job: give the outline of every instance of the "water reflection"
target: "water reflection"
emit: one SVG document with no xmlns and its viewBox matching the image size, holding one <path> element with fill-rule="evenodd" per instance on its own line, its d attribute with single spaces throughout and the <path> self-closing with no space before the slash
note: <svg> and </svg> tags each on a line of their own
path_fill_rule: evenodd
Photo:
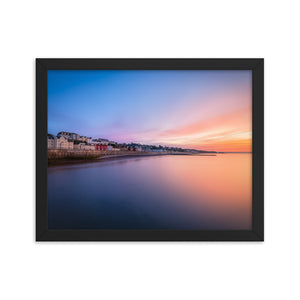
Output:
<svg viewBox="0 0 300 300">
<path fill-rule="evenodd" d="M 225 229 L 251 229 L 252 207 L 251 154 L 222 154 L 214 156 L 167 156 L 147 157 L 68 166 L 50 167 L 48 171 L 48 213 L 49 221 L 48 225 L 50 229 Z"/>
</svg>

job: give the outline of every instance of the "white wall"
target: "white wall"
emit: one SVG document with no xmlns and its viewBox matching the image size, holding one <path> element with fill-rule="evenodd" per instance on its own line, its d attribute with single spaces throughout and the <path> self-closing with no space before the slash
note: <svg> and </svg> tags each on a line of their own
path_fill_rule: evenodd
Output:
<svg viewBox="0 0 300 300">
<path fill-rule="evenodd" d="M 73 299 L 206 299 L 299 299 L 299 213 L 300 209 L 299 184 L 299 81 L 300 63 L 299 30 L 300 26 L 298 1 L 264 1 L 260 0 L 244 1 L 178 1 L 174 0 L 130 1 L 65 1 L 61 0 L 43 1 L 2 1 L 0 5 L 1 54 L 0 83 L 0 127 L 5 133 L 8 129 L 12 136 L 18 136 L 18 145 L 22 145 L 23 154 L 18 147 L 1 147 L 1 190 L 0 213 L 1 242 L 0 269 L 1 280 L 0 299 L 15 299 Z M 265 243 L 38 243 L 34 243 L 34 140 L 35 80 L 34 57 L 175 57 L 213 57 L 265 57 L 265 119 L 266 123 L 265 188 Z"/>
</svg>

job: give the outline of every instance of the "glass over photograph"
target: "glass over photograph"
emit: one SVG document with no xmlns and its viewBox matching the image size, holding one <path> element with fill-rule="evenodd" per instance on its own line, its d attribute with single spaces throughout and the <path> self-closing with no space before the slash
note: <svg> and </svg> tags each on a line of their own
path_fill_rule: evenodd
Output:
<svg viewBox="0 0 300 300">
<path fill-rule="evenodd" d="M 252 70 L 90 70 L 48 70 L 48 208 L 48 229 L 163 230 L 252 230 Z"/>
</svg>

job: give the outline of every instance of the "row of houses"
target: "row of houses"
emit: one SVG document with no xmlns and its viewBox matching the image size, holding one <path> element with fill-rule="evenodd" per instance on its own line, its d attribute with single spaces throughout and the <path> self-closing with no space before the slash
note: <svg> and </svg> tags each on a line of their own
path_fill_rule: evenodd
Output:
<svg viewBox="0 0 300 300">
<path fill-rule="evenodd" d="M 55 136 L 51 134 L 48 134 L 47 141 L 48 145 L 48 149 L 74 149 L 74 142 L 69 140 L 63 136 Z"/>
<path fill-rule="evenodd" d="M 80 134 L 74 133 L 73 133 L 61 131 L 62 132 L 59 132 L 57 136 L 62 136 L 66 138 L 67 139 L 75 141 L 80 141 L 85 142 L 90 144 L 91 142 L 92 144 L 92 137 L 82 136 L 78 135 Z"/>
<path fill-rule="evenodd" d="M 95 150 L 108 151 L 119 150 L 121 149 L 115 148 L 114 148 L 110 145 L 96 144 L 94 146 Z"/>
<path fill-rule="evenodd" d="M 171 147 L 150 145 L 143 145 L 135 143 L 126 144 L 126 143 L 121 144 L 119 143 L 100 138 L 96 139 L 92 139 L 92 137 L 80 136 L 79 134 L 62 131 L 56 135 L 48 134 L 48 149 L 55 149 L 88 150 L 111 151 L 126 151 L 149 152 L 176 152 L 193 151 L 190 149 L 187 150 L 175 147 Z"/>
<path fill-rule="evenodd" d="M 92 137 L 81 136 L 75 133 L 71 133 L 62 131 L 57 134 L 57 136 L 48 133 L 47 144 L 48 142 L 48 149 L 56 149 L 79 150 L 95 150 L 106 151 L 121 150 L 114 147 L 110 145 L 108 140 L 100 139 L 92 140 Z"/>
</svg>

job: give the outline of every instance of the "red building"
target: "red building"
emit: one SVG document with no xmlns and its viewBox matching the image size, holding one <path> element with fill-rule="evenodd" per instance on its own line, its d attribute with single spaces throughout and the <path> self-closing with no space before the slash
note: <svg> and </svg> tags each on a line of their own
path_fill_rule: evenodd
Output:
<svg viewBox="0 0 300 300">
<path fill-rule="evenodd" d="M 106 151 L 108 146 L 106 145 L 97 145 L 96 143 L 95 147 L 95 151 L 96 150 Z"/>
</svg>

